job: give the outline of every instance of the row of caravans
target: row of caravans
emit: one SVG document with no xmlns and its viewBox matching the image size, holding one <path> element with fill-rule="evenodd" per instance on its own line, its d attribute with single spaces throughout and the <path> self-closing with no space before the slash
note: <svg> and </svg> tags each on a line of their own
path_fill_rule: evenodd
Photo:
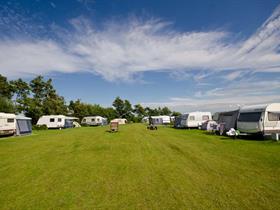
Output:
<svg viewBox="0 0 280 210">
<path fill-rule="evenodd" d="M 20 135 L 31 134 L 32 132 L 32 127 L 31 118 L 26 117 L 24 116 L 7 113 L 0 113 L 0 136 L 15 135 Z"/>
<path fill-rule="evenodd" d="M 273 104 L 258 105 L 244 106 L 239 109 L 231 111 L 215 113 L 212 120 L 205 121 L 202 125 L 203 129 L 208 130 L 213 130 L 217 132 L 222 135 L 224 134 L 232 128 L 236 129 L 242 134 L 269 136 L 276 133 L 280 133 L 280 103 L 271 103 Z"/>
</svg>

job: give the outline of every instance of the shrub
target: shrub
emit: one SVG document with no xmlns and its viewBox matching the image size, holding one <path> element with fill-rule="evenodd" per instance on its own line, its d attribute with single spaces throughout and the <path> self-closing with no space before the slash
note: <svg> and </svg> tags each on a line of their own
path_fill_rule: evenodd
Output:
<svg viewBox="0 0 280 210">
<path fill-rule="evenodd" d="M 33 125 L 32 129 L 35 130 L 46 130 L 49 128 L 45 125 Z"/>
</svg>

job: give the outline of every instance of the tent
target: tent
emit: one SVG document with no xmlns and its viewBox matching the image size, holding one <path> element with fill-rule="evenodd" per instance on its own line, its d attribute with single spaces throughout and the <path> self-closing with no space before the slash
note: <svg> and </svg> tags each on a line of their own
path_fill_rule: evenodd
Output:
<svg viewBox="0 0 280 210">
<path fill-rule="evenodd" d="M 32 127 L 31 118 L 30 118 L 23 116 L 17 115 L 16 118 L 16 135 L 22 135 L 31 134 L 32 132 Z"/>
<path fill-rule="evenodd" d="M 239 109 L 237 110 L 225 112 L 220 112 L 219 115 L 217 123 L 219 124 L 223 124 L 224 126 L 224 131 L 228 131 L 232 128 L 236 129 L 237 120 L 239 113 Z"/>
</svg>

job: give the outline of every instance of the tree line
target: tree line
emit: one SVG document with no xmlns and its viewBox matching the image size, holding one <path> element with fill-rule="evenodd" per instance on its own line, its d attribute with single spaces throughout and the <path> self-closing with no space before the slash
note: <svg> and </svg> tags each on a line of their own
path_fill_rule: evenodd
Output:
<svg viewBox="0 0 280 210">
<path fill-rule="evenodd" d="M 81 120 L 84 116 L 90 116 L 99 115 L 105 117 L 109 120 L 116 118 L 125 118 L 129 121 L 134 122 L 140 122 L 144 116 L 167 115 L 171 115 L 176 116 L 181 114 L 177 112 L 173 112 L 167 107 L 160 107 L 156 108 L 144 107 L 140 104 L 132 105 L 128 100 L 124 100 L 119 97 L 116 97 L 112 104 L 112 107 L 103 107 L 98 104 L 94 104 L 84 103 L 79 99 L 75 101 L 71 100 L 68 105 L 64 98 L 57 93 L 52 83 L 52 79 L 45 80 L 43 76 L 38 76 L 36 77 L 28 83 L 21 79 L 13 80 L 9 80 L 4 76 L 0 74 L 0 112 L 15 113 L 21 113 L 28 117 L 31 117 L 34 124 L 35 124 L 41 115 L 55 115 L 59 114 L 77 117 Z"/>
</svg>

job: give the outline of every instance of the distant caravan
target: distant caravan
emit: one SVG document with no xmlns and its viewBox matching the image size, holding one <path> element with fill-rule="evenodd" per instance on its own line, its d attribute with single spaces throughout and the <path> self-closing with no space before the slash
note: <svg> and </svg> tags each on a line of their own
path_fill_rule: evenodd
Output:
<svg viewBox="0 0 280 210">
<path fill-rule="evenodd" d="M 252 134 L 259 134 L 264 136 L 268 136 L 273 134 L 280 133 L 280 103 L 274 103 L 270 104 L 260 105 L 245 106 L 240 109 L 240 112 L 239 117 L 237 121 L 237 128 L 241 133 Z"/>
<path fill-rule="evenodd" d="M 94 126 L 100 126 L 107 125 L 107 118 L 106 118 L 99 116 L 88 116 L 83 118 L 81 123 L 85 125 Z"/>
<path fill-rule="evenodd" d="M 212 117 L 211 112 L 189 112 L 191 113 L 183 114 L 181 117 L 181 127 L 184 128 L 197 128 L 201 126 L 205 121 L 212 120 Z"/>
<path fill-rule="evenodd" d="M 122 125 L 127 123 L 127 120 L 124 118 L 117 118 L 110 121 L 110 123 L 114 122 L 112 123 L 117 122 L 118 122 L 119 125 Z"/>
<path fill-rule="evenodd" d="M 78 118 L 73 117 L 69 117 L 62 115 L 45 115 L 41 117 L 40 117 L 37 123 L 37 125 L 46 125 L 48 129 L 61 128 L 71 128 L 75 127 L 73 123 L 75 119 L 76 121 Z"/>
</svg>

